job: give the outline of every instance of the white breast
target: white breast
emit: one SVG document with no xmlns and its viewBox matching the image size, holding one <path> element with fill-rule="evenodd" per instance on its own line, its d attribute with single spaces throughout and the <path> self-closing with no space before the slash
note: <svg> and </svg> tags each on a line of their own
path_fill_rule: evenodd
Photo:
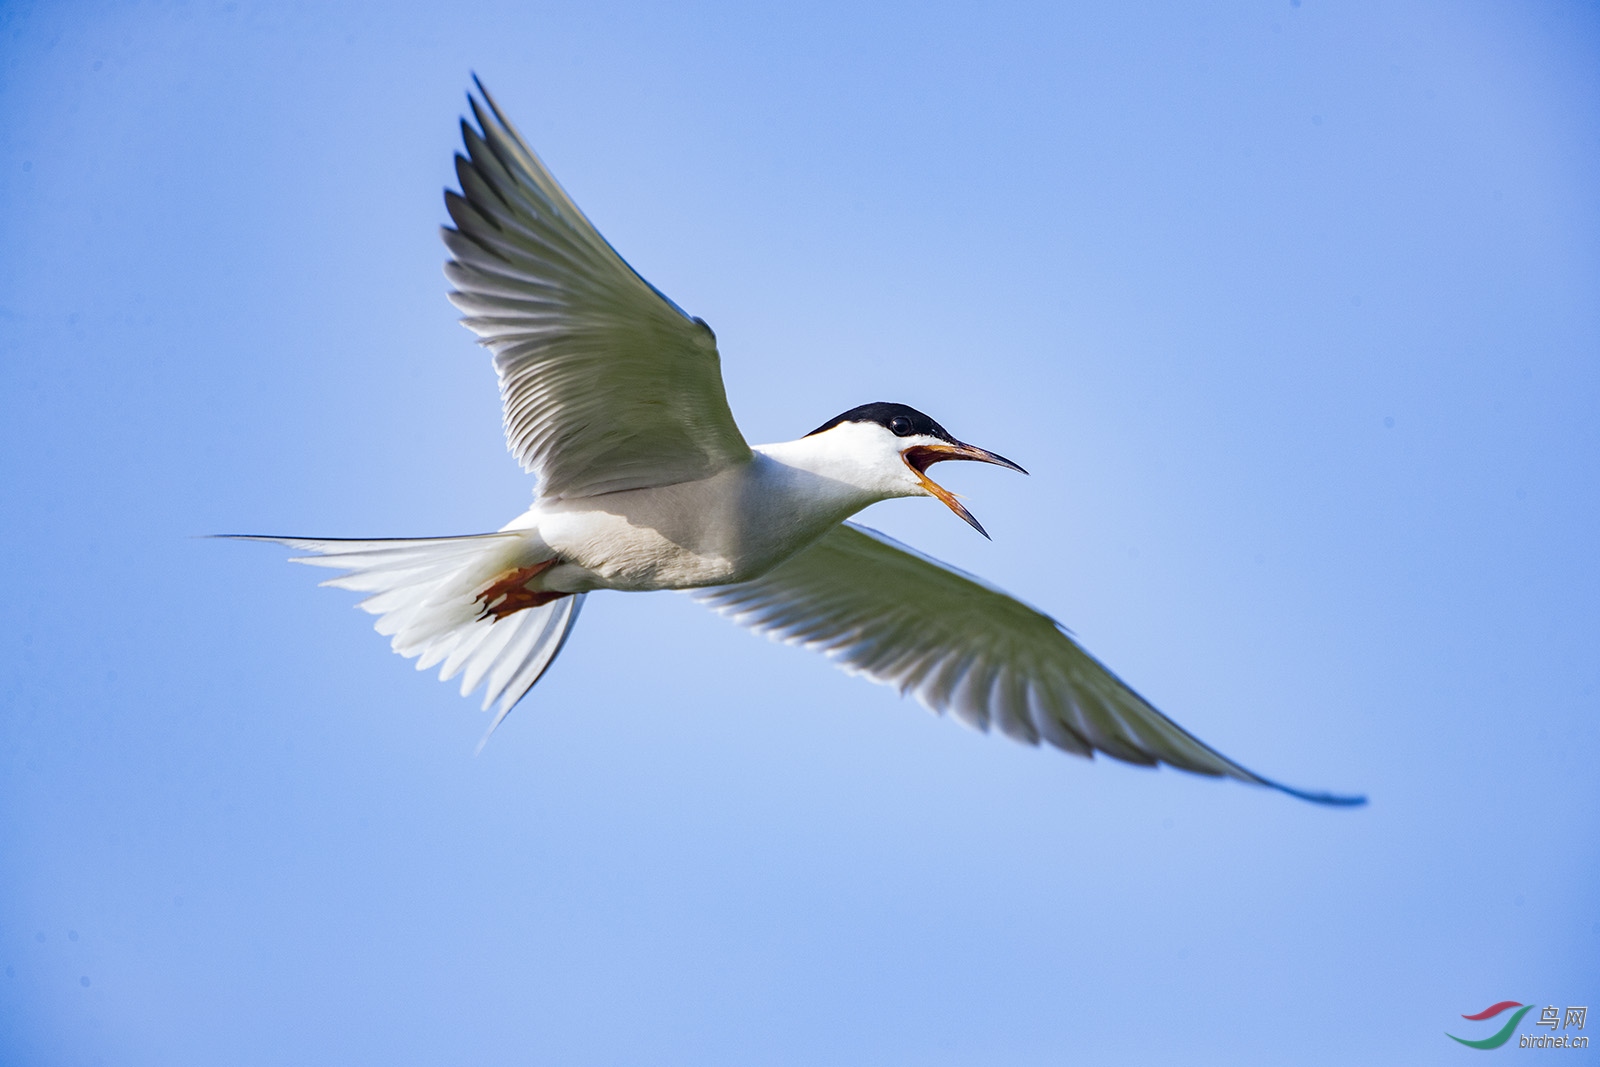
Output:
<svg viewBox="0 0 1600 1067">
<path fill-rule="evenodd" d="M 505 528 L 533 530 L 564 562 L 549 572 L 543 587 L 571 593 L 603 588 L 635 591 L 692 588 L 746 581 L 766 572 L 878 497 L 855 486 L 791 462 L 790 444 L 758 447 L 751 461 L 703 480 L 560 501 L 542 502 Z"/>
</svg>

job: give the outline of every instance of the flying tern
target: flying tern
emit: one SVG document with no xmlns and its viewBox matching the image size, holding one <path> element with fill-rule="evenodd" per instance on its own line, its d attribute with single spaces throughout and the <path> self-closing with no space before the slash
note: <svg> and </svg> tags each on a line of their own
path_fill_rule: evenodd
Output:
<svg viewBox="0 0 1600 1067">
<path fill-rule="evenodd" d="M 460 674 L 463 697 L 482 684 L 484 710 L 499 702 L 490 733 L 556 660 L 590 591 L 687 590 L 708 606 L 757 632 L 822 652 L 841 668 L 914 695 L 930 709 L 1029 744 L 1242 780 L 1324 804 L 1358 805 L 1364 798 L 1291 789 L 1229 760 L 1166 717 L 1083 649 L 1055 620 L 985 583 L 847 519 L 872 504 L 892 498 L 933 497 L 987 537 L 972 513 L 928 474 L 939 461 L 973 461 L 1023 471 L 1006 457 L 960 441 L 926 414 L 904 404 L 879 402 L 851 408 L 798 440 L 751 447 L 736 426 L 725 396 L 714 333 L 636 273 L 590 223 L 478 82 L 455 161 L 460 191 L 446 190 L 449 298 L 494 357 L 509 449 L 538 482 L 533 506 L 496 532 L 443 538 L 352 540 L 249 536 L 304 552 L 293 561 L 344 572 L 323 584 L 369 594 L 360 604 L 399 653 L 448 680 Z"/>
</svg>

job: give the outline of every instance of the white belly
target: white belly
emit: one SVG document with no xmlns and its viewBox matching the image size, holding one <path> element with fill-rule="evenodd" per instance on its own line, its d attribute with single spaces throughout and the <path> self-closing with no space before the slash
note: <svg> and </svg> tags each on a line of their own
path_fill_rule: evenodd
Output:
<svg viewBox="0 0 1600 1067">
<path fill-rule="evenodd" d="M 803 548 L 868 502 L 859 492 L 776 461 L 758 452 L 752 462 L 700 481 L 539 504 L 505 528 L 533 531 L 562 561 L 543 576 L 542 588 L 563 592 L 584 592 L 601 588 L 637 591 L 690 588 L 752 580 Z"/>
</svg>

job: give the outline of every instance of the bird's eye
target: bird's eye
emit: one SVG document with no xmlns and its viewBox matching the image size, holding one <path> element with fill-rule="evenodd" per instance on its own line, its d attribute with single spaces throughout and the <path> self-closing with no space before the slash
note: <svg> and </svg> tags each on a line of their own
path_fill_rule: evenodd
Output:
<svg viewBox="0 0 1600 1067">
<path fill-rule="evenodd" d="M 903 437 L 909 435 L 913 430 L 911 420 L 904 416 L 897 416 L 890 420 L 888 427 L 895 435 Z"/>
</svg>

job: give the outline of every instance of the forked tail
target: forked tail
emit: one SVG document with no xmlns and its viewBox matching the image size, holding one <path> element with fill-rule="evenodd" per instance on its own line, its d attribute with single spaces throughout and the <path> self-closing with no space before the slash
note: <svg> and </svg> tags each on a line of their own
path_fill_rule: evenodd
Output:
<svg viewBox="0 0 1600 1067">
<path fill-rule="evenodd" d="M 560 595 L 527 591 L 522 583 L 538 575 L 553 561 L 528 558 L 529 540 L 514 532 L 425 539 L 342 540 L 235 535 L 232 539 L 275 543 L 313 554 L 293 557 L 292 562 L 346 571 L 320 584 L 371 594 L 357 606 L 378 617 L 374 629 L 391 638 L 392 649 L 406 658 L 416 657 L 419 671 L 441 664 L 442 682 L 462 674 L 461 695 L 465 696 L 486 681 L 483 710 L 500 701 L 498 712 L 478 746 L 479 750 L 512 708 L 554 662 L 578 616 L 586 594 Z"/>
</svg>

